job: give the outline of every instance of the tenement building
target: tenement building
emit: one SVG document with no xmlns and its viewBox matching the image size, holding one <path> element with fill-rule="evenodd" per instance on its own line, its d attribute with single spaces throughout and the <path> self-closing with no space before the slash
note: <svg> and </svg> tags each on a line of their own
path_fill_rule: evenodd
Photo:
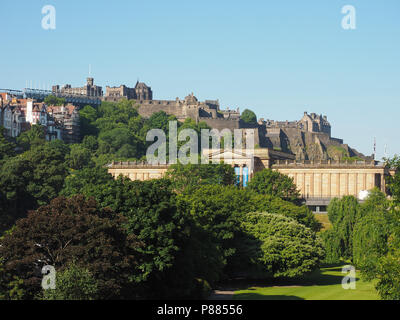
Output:
<svg viewBox="0 0 400 320">
<path fill-rule="evenodd" d="M 43 126 L 46 140 L 50 141 L 57 139 L 63 140 L 68 143 L 76 143 L 80 141 L 80 124 L 78 108 L 76 106 L 69 104 L 65 106 L 48 106 L 42 102 L 38 102 L 33 99 L 20 99 L 6 93 L 0 93 L 0 126 L 5 127 L 5 134 L 10 137 L 18 137 L 21 133 L 30 129 L 32 125 L 39 124 Z"/>
</svg>

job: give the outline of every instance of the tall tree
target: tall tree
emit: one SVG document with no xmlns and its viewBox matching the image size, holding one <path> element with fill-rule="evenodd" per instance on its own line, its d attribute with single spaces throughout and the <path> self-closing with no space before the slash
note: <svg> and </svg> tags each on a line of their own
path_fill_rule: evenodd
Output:
<svg viewBox="0 0 400 320">
<path fill-rule="evenodd" d="M 133 235 L 128 235 L 123 227 L 126 221 L 122 216 L 116 214 L 109 209 L 99 209 L 94 199 L 85 200 L 83 196 L 77 196 L 70 199 L 60 198 L 54 199 L 50 205 L 41 207 L 16 223 L 16 227 L 0 241 L 0 256 L 3 260 L 3 269 L 0 275 L 1 282 L 6 284 L 12 282 L 15 277 L 22 280 L 23 299 L 32 299 L 41 292 L 41 270 L 44 265 L 52 265 L 57 272 L 62 272 L 72 263 L 77 262 L 81 268 L 87 268 L 93 276 L 97 283 L 99 296 L 103 299 L 128 298 L 134 298 L 137 294 L 135 290 L 136 283 L 132 282 L 132 277 L 137 277 L 142 272 L 137 268 L 140 263 L 140 255 L 137 251 L 141 245 Z"/>
<path fill-rule="evenodd" d="M 252 111 L 248 109 L 245 109 L 242 113 L 240 119 L 246 123 L 249 124 L 256 124 L 257 122 L 257 118 L 256 114 Z"/>
<path fill-rule="evenodd" d="M 310 229 L 290 218 L 280 215 L 264 213 L 253 213 L 245 216 L 244 221 L 242 225 L 246 234 L 243 243 L 247 243 L 245 256 L 249 262 L 249 267 L 260 276 L 275 276 L 296 277 L 312 271 L 318 267 L 324 256 L 324 251 L 321 239 Z"/>
<path fill-rule="evenodd" d="M 265 169 L 255 173 L 254 176 L 248 185 L 248 188 L 260 194 L 275 196 L 287 201 L 293 202 L 297 204 L 300 204 L 302 200 L 299 192 L 296 185 L 294 184 L 293 179 L 279 172 L 269 169 Z"/>
</svg>

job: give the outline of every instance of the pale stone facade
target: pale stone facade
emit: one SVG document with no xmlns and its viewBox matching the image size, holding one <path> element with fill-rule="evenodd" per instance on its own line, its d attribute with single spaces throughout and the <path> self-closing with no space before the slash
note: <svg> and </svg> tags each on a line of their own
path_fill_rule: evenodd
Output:
<svg viewBox="0 0 400 320">
<path fill-rule="evenodd" d="M 203 152 L 210 160 L 223 161 L 236 169 L 241 184 L 243 183 L 244 171 L 247 167 L 249 181 L 253 177 L 254 173 L 266 168 L 270 168 L 288 176 L 292 178 L 302 196 L 306 200 L 306 204 L 314 211 L 320 212 L 325 210 L 331 199 L 346 196 L 354 196 L 359 199 L 360 192 L 368 191 L 376 187 L 385 193 L 385 176 L 393 173 L 389 168 L 375 161 L 342 162 L 338 161 L 308 161 L 296 162 L 293 155 L 269 149 L 255 149 L 253 154 L 249 155 L 243 152 L 206 150 Z M 108 170 L 115 178 L 121 175 L 128 177 L 132 180 L 146 180 L 162 178 L 168 170 L 168 165 L 162 165 L 154 166 L 129 162 L 114 162 L 108 166 Z"/>
<path fill-rule="evenodd" d="M 293 179 L 303 197 L 308 198 L 328 198 L 341 197 L 351 195 L 357 197 L 361 191 L 370 190 L 376 187 L 385 192 L 385 181 L 384 177 L 389 174 L 388 169 L 382 165 L 378 165 L 375 161 L 369 162 L 360 162 L 352 163 L 323 161 L 314 163 L 308 162 L 293 163 L 279 162 L 272 165 L 272 169 L 287 175 Z"/>
<path fill-rule="evenodd" d="M 136 180 L 143 181 L 163 178 L 168 169 L 168 165 L 149 165 L 141 163 L 131 162 L 114 162 L 108 166 L 108 172 L 115 178 L 121 175 L 130 179 L 134 181 Z"/>
</svg>

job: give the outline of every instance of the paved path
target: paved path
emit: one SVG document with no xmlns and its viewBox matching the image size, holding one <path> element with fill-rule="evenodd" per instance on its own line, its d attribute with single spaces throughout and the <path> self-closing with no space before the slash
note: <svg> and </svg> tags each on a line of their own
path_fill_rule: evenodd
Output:
<svg viewBox="0 0 400 320">
<path fill-rule="evenodd" d="M 214 290 L 211 295 L 210 294 L 209 300 L 232 300 L 234 295 L 235 291 L 231 290 Z"/>
</svg>

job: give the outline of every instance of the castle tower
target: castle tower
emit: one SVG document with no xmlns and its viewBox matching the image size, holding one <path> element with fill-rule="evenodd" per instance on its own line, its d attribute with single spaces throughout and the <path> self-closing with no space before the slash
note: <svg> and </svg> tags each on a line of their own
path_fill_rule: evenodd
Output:
<svg viewBox="0 0 400 320">
<path fill-rule="evenodd" d="M 153 100 L 153 96 L 151 88 L 146 85 L 145 83 L 137 81 L 136 85 L 134 89 L 135 90 L 136 100 Z"/>
</svg>

